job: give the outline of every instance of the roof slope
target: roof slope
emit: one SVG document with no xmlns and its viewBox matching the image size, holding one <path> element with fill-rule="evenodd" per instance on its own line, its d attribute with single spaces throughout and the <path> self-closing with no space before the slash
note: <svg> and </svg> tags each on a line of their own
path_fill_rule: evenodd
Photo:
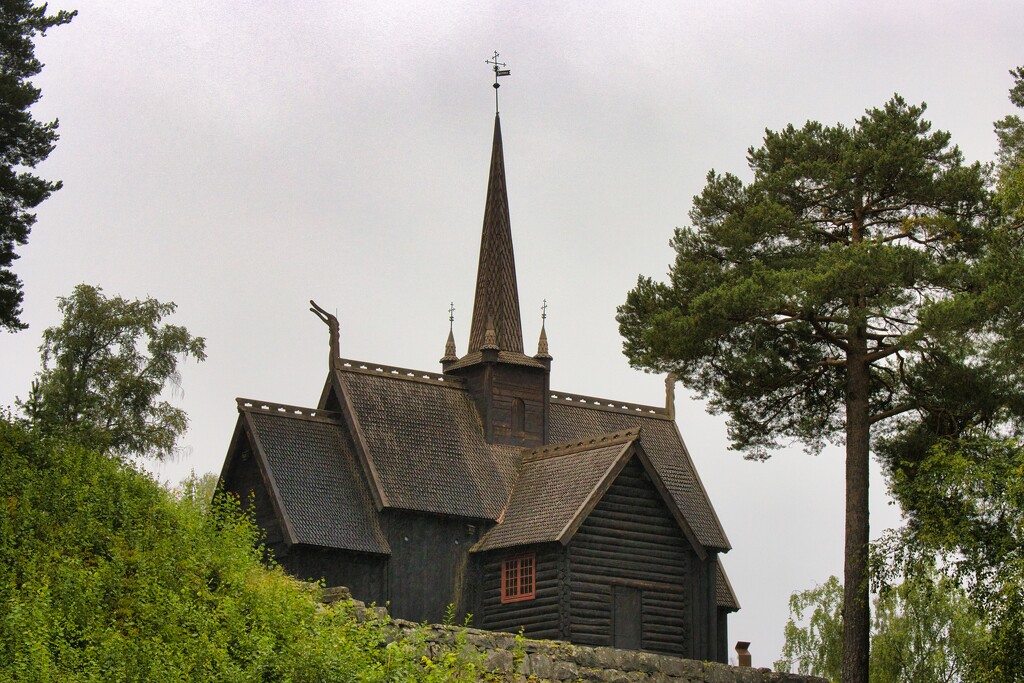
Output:
<svg viewBox="0 0 1024 683">
<path fill-rule="evenodd" d="M 716 606 L 731 611 L 738 611 L 741 607 L 733 589 L 720 559 L 718 560 L 716 571 Z"/>
<path fill-rule="evenodd" d="M 389 554 L 390 549 L 380 528 L 378 516 L 358 471 L 352 444 L 345 430 L 337 420 L 296 414 L 295 410 L 285 411 L 278 406 L 240 401 L 239 408 L 253 438 L 253 446 L 268 467 L 278 505 L 289 523 L 296 543 L 374 553 Z"/>
<path fill-rule="evenodd" d="M 492 529 L 474 546 L 473 551 L 483 551 L 542 542 L 561 540 L 595 494 L 609 479 L 637 436 L 635 432 L 610 434 L 566 447 L 547 447 L 528 452 L 524 457 L 522 467 L 501 523 Z"/>
<path fill-rule="evenodd" d="M 661 414 L 609 409 L 582 404 L 571 404 L 553 399 L 550 408 L 550 441 L 555 442 L 579 440 L 588 436 L 621 430 L 642 428 L 640 443 L 702 546 L 726 551 L 731 547 L 677 429 L 674 420 Z"/>
<path fill-rule="evenodd" d="M 425 379 L 433 376 L 423 372 L 417 379 L 384 371 L 364 370 L 339 364 L 337 375 L 351 401 L 379 482 L 390 507 L 448 515 L 497 520 L 505 505 L 517 475 L 520 447 L 487 444 L 473 400 L 457 378 Z"/>
<path fill-rule="evenodd" d="M 545 509 L 509 504 L 513 494 L 522 497 L 537 489 L 541 480 L 556 489 L 543 499 L 553 507 L 562 499 L 576 501 L 601 474 L 608 452 L 587 459 L 587 467 L 552 470 L 554 464 L 525 466 L 517 489 L 523 450 L 514 446 L 487 444 L 474 402 L 461 378 L 338 359 L 327 390 L 336 385 L 344 395 L 343 410 L 351 409 L 353 424 L 346 426 L 342 420 L 301 421 L 302 425 L 317 425 L 308 430 L 277 414 L 254 411 L 268 426 L 260 428 L 272 477 L 279 480 L 283 505 L 295 525 L 302 527 L 302 541 L 311 543 L 380 552 L 379 527 L 364 479 L 381 507 L 496 521 L 508 510 L 503 525 L 529 527 L 534 523 L 554 526 L 577 509 L 560 508 L 557 518 Z M 551 443 L 578 442 L 619 431 L 640 431 L 639 444 L 698 543 L 707 549 L 728 550 L 729 544 L 672 419 L 658 409 L 611 408 L 599 398 L 580 403 L 557 393 L 551 398 L 549 430 Z M 342 527 L 371 527 L 366 537 L 350 538 Z M 352 513 L 340 510 L 347 495 L 356 503 Z M 333 523 L 345 514 L 352 514 L 351 523 Z M 549 526 L 537 527 L 537 534 L 551 534 Z M 312 503 L 297 503 L 307 497 Z"/>
</svg>

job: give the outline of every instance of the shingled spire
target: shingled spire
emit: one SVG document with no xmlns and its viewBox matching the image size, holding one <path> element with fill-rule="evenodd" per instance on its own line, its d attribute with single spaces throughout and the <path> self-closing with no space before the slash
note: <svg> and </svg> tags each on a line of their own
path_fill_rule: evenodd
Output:
<svg viewBox="0 0 1024 683">
<path fill-rule="evenodd" d="M 547 442 L 550 407 L 549 385 L 550 359 L 526 356 L 524 352 L 516 273 L 506 188 L 500 120 L 496 115 L 480 251 L 474 307 L 467 353 L 456 361 L 441 360 L 445 374 L 460 377 L 475 402 L 487 442 L 532 448 Z"/>
<path fill-rule="evenodd" d="M 493 324 L 496 345 L 501 351 L 523 353 L 522 329 L 507 195 L 500 122 L 500 117 L 496 113 L 489 178 L 485 207 L 474 307 L 468 349 L 469 354 L 485 348 L 489 321 Z"/>
</svg>

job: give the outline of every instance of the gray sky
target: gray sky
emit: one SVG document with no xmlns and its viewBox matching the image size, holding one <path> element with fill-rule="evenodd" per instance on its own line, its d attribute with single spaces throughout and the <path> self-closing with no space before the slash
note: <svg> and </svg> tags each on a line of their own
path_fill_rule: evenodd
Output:
<svg viewBox="0 0 1024 683">
<path fill-rule="evenodd" d="M 235 421 L 235 396 L 314 406 L 326 377 L 327 331 L 306 306 L 310 297 L 339 315 L 344 357 L 436 372 L 445 345 L 448 301 L 455 301 L 457 344 L 466 349 L 493 120 L 492 75 L 483 61 L 497 49 L 512 71 L 500 88 L 505 158 L 527 349 L 537 342 L 542 298 L 548 300 L 553 389 L 657 405 L 664 397 L 662 378 L 628 369 L 613 315 L 639 273 L 662 276 L 673 256 L 667 244 L 711 168 L 747 176 L 745 150 L 760 142 L 764 129 L 812 120 L 847 123 L 898 91 L 911 102 L 926 102 L 934 126 L 950 131 L 969 159 L 991 160 L 995 147 L 991 122 L 1010 112 L 1008 70 L 1023 63 L 1024 5 L 1018 2 L 492 2 L 374 2 L 175 0 L 82 0 L 77 20 L 42 39 L 39 117 L 60 117 L 61 141 L 40 172 L 66 186 L 45 203 L 15 270 L 25 282 L 25 332 L 0 335 L 0 406 L 26 394 L 37 365 L 41 331 L 59 320 L 54 300 L 82 281 L 103 286 L 107 294 L 177 301 L 175 320 L 208 340 L 208 361 L 184 366 L 181 404 L 192 416 L 185 457 L 152 468 L 164 480 L 176 481 L 189 472 L 219 471 Z M 679 425 L 735 549 L 723 558 L 744 609 L 730 619 L 730 640 L 750 640 L 755 665 L 769 666 L 779 653 L 789 594 L 842 571 L 843 463 L 836 449 L 814 458 L 795 444 L 766 463 L 751 463 L 727 449 L 723 416 L 708 416 L 700 403 L 679 397 Z M 872 483 L 872 536 L 900 520 L 876 470 Z"/>
</svg>

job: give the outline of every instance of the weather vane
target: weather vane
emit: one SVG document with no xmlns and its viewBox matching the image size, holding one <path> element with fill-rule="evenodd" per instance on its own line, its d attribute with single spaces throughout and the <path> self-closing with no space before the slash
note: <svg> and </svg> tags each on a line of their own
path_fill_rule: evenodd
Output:
<svg viewBox="0 0 1024 683">
<path fill-rule="evenodd" d="M 511 71 L 502 67 L 508 66 L 505 63 L 498 61 L 499 53 L 495 51 L 492 58 L 484 62 L 492 65 L 495 76 L 495 81 L 493 85 L 495 92 L 495 97 L 496 113 L 498 113 L 498 89 L 500 86 L 498 82 L 498 77 L 509 76 Z"/>
</svg>

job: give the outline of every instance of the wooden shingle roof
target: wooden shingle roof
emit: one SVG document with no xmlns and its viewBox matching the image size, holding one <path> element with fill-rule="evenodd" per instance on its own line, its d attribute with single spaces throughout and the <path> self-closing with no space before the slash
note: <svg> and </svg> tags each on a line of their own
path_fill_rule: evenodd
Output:
<svg viewBox="0 0 1024 683">
<path fill-rule="evenodd" d="M 376 467 L 382 493 L 387 496 L 387 506 L 430 512 L 497 520 L 510 496 L 518 472 L 520 452 L 516 447 L 487 444 L 472 398 L 459 378 L 449 376 L 343 360 L 336 362 L 336 376 L 351 395 L 352 408 L 367 440 L 368 461 Z M 726 551 L 730 545 L 673 420 L 663 409 L 639 406 L 614 407 L 622 404 L 596 399 L 582 400 L 554 391 L 551 400 L 549 431 L 552 443 L 582 441 L 594 436 L 625 430 L 640 431 L 640 443 L 701 546 Z"/>
<path fill-rule="evenodd" d="M 351 440 L 336 416 L 323 412 L 239 399 L 239 428 L 243 429 L 267 481 L 289 543 L 346 549 L 379 554 L 390 554 L 390 549 L 380 527 L 378 515 L 358 471 Z M 223 472 L 227 474 L 232 461 L 230 453 Z"/>
<path fill-rule="evenodd" d="M 366 467 L 371 467 L 380 499 L 385 507 L 481 519 L 496 520 L 504 507 L 517 474 L 520 448 L 487 444 L 473 400 L 458 378 L 364 364 L 340 359 L 331 380 L 348 403 L 360 434 Z"/>
<path fill-rule="evenodd" d="M 285 412 L 239 406 L 262 448 L 270 477 L 277 482 L 283 508 L 295 527 L 297 542 L 371 552 L 387 552 L 375 511 L 390 508 L 499 522 L 491 543 L 526 543 L 535 533 L 546 538 L 579 508 L 573 505 L 594 488 L 622 452 L 622 444 L 592 448 L 578 455 L 563 453 L 558 463 L 512 445 L 487 444 L 475 404 L 463 381 L 457 377 L 338 359 L 324 392 L 337 394 L 341 412 L 304 420 Z M 681 517 L 685 531 L 703 548 L 725 551 L 731 548 L 672 419 L 663 409 L 551 393 L 549 434 L 553 443 L 579 443 L 616 432 L 627 432 L 644 454 Z M 528 499 L 548 501 L 538 507 L 519 503 Z M 555 487 L 541 497 L 536 494 L 546 486 Z"/>
<path fill-rule="evenodd" d="M 473 551 L 484 551 L 543 542 L 565 541 L 580 521 L 589 503 L 597 497 L 623 465 L 624 456 L 639 435 L 634 431 L 597 436 L 583 441 L 549 446 L 524 453 L 522 466 L 505 512 L 499 524 L 492 529 L 474 546 Z"/>
<path fill-rule="evenodd" d="M 552 398 L 550 411 L 550 437 L 553 442 L 579 440 L 591 435 L 627 429 L 641 429 L 640 442 L 676 504 L 682 512 L 698 540 L 704 547 L 727 551 L 731 546 L 699 477 L 674 420 L 663 411 L 614 409 L 596 402 L 582 403 L 565 399 Z"/>
<path fill-rule="evenodd" d="M 720 558 L 717 563 L 716 574 L 716 606 L 731 611 L 738 611 L 741 607 L 722 564 Z"/>
</svg>

